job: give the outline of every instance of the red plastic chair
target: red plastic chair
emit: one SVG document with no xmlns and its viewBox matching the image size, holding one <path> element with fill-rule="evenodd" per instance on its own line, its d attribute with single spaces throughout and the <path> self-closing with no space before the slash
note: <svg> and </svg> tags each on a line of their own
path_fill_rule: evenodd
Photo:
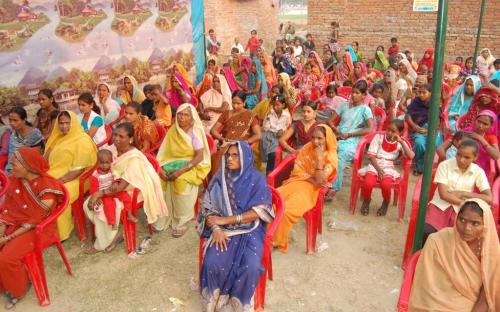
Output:
<svg viewBox="0 0 500 312">
<path fill-rule="evenodd" d="M 148 154 L 149 154 L 153 155 L 157 153 L 166 135 L 167 131 L 167 130 L 164 126 L 160 124 L 155 122 L 154 124 L 158 133 L 159 137 L 158 143 L 154 145 L 149 148 L 146 152 Z"/>
<path fill-rule="evenodd" d="M 495 181 L 492 188 L 493 198 L 493 203 L 492 210 L 495 223 L 497 231 L 497 233 L 500 239 L 500 177 L 498 177 Z"/>
<path fill-rule="evenodd" d="M 348 86 L 342 86 L 337 89 L 337 94 L 348 99 L 350 98 L 352 91 L 352 87 Z"/>
<path fill-rule="evenodd" d="M 297 93 L 296 96 L 296 102 L 293 107 L 289 109 L 290 115 L 293 121 L 293 119 L 294 113 L 298 107 L 299 108 L 301 106 L 303 98 L 303 95 L 301 93 Z"/>
<path fill-rule="evenodd" d="M 112 140 L 113 130 L 112 132 L 112 127 L 109 125 L 104 125 L 105 130 L 106 134 L 106 139 L 101 142 L 95 146 L 97 146 L 98 149 L 106 144 L 110 144 L 108 143 Z"/>
<path fill-rule="evenodd" d="M 8 155 L 3 155 L 5 156 L 0 156 L 0 170 L 4 170 L 6 165 L 7 165 L 8 161 Z"/>
<path fill-rule="evenodd" d="M 65 266 L 69 274 L 73 276 L 73 272 L 70 266 L 63 247 L 56 231 L 50 237 L 46 237 L 45 232 L 47 227 L 51 224 L 55 223 L 64 210 L 67 206 L 69 201 L 69 194 L 66 188 L 63 185 L 63 191 L 64 193 L 62 202 L 57 207 L 52 214 L 35 227 L 35 241 L 33 251 L 26 255 L 23 260 L 27 268 L 28 274 L 39 302 L 40 306 L 48 306 L 50 303 L 49 291 L 46 278 L 43 259 L 43 251 L 52 245 L 56 245 Z"/>
<path fill-rule="evenodd" d="M 0 198 L 7 192 L 9 184 L 9 179 L 6 173 L 2 170 L 0 170 Z"/>
<path fill-rule="evenodd" d="M 374 111 L 373 113 L 375 118 L 374 120 L 376 124 L 376 127 L 377 131 L 382 131 L 385 125 L 387 116 L 386 116 L 384 109 L 379 106 L 375 106 Z M 379 117 L 379 121 L 377 123 L 376 118 L 377 117 Z"/>
<path fill-rule="evenodd" d="M 262 263 L 264 271 L 255 290 L 254 299 L 254 310 L 263 310 L 265 303 L 266 286 L 267 278 L 273 281 L 272 260 L 272 244 L 273 236 L 284 215 L 284 204 L 283 199 L 279 193 L 274 188 L 270 187 L 272 197 L 272 201 L 275 212 L 275 217 L 272 223 L 268 225 L 264 245 L 264 249 Z M 203 249 L 204 240 L 200 238 L 199 249 L 199 271 L 201 275 L 203 259 L 204 247 Z"/>
<path fill-rule="evenodd" d="M 316 253 L 316 242 L 317 234 L 322 232 L 322 214 L 324 198 L 328 190 L 328 187 L 322 187 L 319 193 L 315 206 L 303 215 L 306 222 L 306 251 L 307 255 Z M 267 177 L 268 184 L 272 187 L 276 188 L 282 185 L 282 184 L 290 175 L 293 169 L 295 160 L 297 156 L 297 153 L 292 153 L 285 158 Z M 328 182 L 333 183 L 333 180 Z"/>
<path fill-rule="evenodd" d="M 117 124 L 121 122 L 125 117 L 126 114 L 125 110 L 125 106 L 121 106 L 120 109 L 119 117 L 115 120 L 108 124 L 112 128 Z"/>
<path fill-rule="evenodd" d="M 408 312 L 408 308 L 411 290 L 412 284 L 417 263 L 421 253 L 421 250 L 418 250 L 412 257 L 409 262 L 404 274 L 400 294 L 397 305 L 397 312 Z"/>
<path fill-rule="evenodd" d="M 403 257 L 402 268 L 405 269 L 412 255 L 412 251 L 415 233 L 416 229 L 416 225 L 418 213 L 418 209 L 421 191 L 421 187 L 423 175 L 420 175 L 414 187 L 414 193 L 412 199 L 412 203 L 407 235 Z M 432 199 L 437 186 L 436 184 L 432 183 L 430 188 L 429 199 Z M 431 181 L 433 181 L 437 168 L 433 168 L 432 174 Z"/>
<path fill-rule="evenodd" d="M 364 182 L 364 177 L 358 175 L 358 170 L 363 167 L 363 158 L 366 147 L 372 140 L 376 134 L 382 134 L 385 132 L 375 132 L 366 136 L 358 143 L 353 162 L 353 170 L 351 186 L 350 201 L 350 210 L 353 215 L 355 212 L 360 190 Z M 394 196 L 393 205 L 399 205 L 399 220 L 403 220 L 405 212 L 407 193 L 410 170 L 412 160 L 407 158 L 403 155 L 401 163 L 403 170 L 401 177 L 395 180 L 391 186 L 394 191 Z M 407 140 L 403 138 L 410 148 L 411 150 L 411 145 Z M 377 181 L 376 187 L 380 187 L 380 185 Z"/>
<path fill-rule="evenodd" d="M 127 253 L 130 253 L 136 250 L 137 245 L 136 238 L 136 223 L 128 220 L 127 215 L 126 209 L 122 209 L 121 218 L 123 224 L 124 230 L 124 236 Z M 144 202 L 138 202 L 138 198 L 140 193 L 140 189 L 134 188 L 132 196 L 131 207 L 132 216 L 137 217 L 137 210 L 143 207 Z M 153 167 L 158 174 L 161 168 L 157 160 L 150 154 L 144 154 Z M 150 223 L 148 227 L 150 235 L 153 235 L 153 229 Z"/>
<path fill-rule="evenodd" d="M 94 171 L 97 167 L 97 163 L 86 172 L 84 172 L 79 178 L 79 193 L 78 197 L 71 205 L 72 213 L 76 227 L 78 238 L 80 241 L 88 239 L 87 224 L 86 218 L 83 205 L 86 196 L 88 192 L 89 185 L 88 180 Z"/>
</svg>

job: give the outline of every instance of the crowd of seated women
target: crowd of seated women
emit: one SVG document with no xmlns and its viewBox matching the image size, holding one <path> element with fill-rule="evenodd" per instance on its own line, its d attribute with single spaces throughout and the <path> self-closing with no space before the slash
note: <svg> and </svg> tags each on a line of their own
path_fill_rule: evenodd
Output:
<svg viewBox="0 0 500 312">
<path fill-rule="evenodd" d="M 284 199 L 285 213 L 273 239 L 273 247 L 286 254 L 291 229 L 314 204 L 322 186 L 330 188 L 329 197 L 342 190 L 344 173 L 352 161 L 362 138 L 378 129 L 385 131 L 375 136 L 367 154 L 370 164 L 358 172 L 364 176 L 362 215 L 368 215 L 373 185 L 380 183 L 384 200 L 376 215 L 385 215 L 390 198 L 390 185 L 400 175 L 395 164 L 400 155 L 414 160 L 415 175 L 422 172 L 429 115 L 433 61 L 433 49 L 427 49 L 418 64 L 410 51 L 400 52 L 396 41 L 392 40 L 388 56 L 380 45 L 371 59 L 363 59 L 357 41 L 342 51 L 335 45 L 325 45 L 322 58 L 314 49 L 306 54 L 293 53 L 298 41 L 292 47 L 280 40 L 271 56 L 260 45 L 249 58 L 233 48 L 229 60 L 219 68 L 215 60 L 210 59 L 201 83 L 195 86 L 181 63 L 169 67 L 165 86 L 147 84 L 141 89 L 133 76 L 123 75 L 115 93 L 109 84 L 98 83 L 95 95 L 86 91 L 78 97 L 79 112 L 60 111 L 51 91 L 43 88 L 38 95 L 40 109 L 32 126 L 23 107 L 12 110 L 9 115 L 10 126 L 1 133 L 0 152 L 9 157 L 5 169 L 10 171 L 11 191 L 5 196 L 0 224 L 0 287 L 8 294 L 7 307 L 13 307 L 28 289 L 28 279 L 21 260 L 33 239 L 33 228 L 54 209 L 63 184 L 69 192 L 69 204 L 53 229 L 63 241 L 69 239 L 73 229 L 71 205 L 79 196 L 79 176 L 96 166 L 90 178 L 90 192 L 83 205 L 84 213 L 95 228 L 95 238 L 85 246 L 85 253 L 111 252 L 121 240 L 120 215 L 125 213 L 129 222 L 137 222 L 137 216 L 130 213 L 132 190 L 139 189 L 147 222 L 157 233 L 170 228 L 172 237 L 181 238 L 189 229 L 197 200 L 200 204 L 197 218 L 200 237 L 205 240 L 200 282 L 203 311 L 244 311 L 252 309 L 255 288 L 260 278 L 266 226 L 274 217 L 271 195 L 264 173 L 274 170 L 277 148 L 297 156 L 289 178 L 277 190 Z M 499 247 L 492 224 L 490 185 L 486 178 L 490 158 L 499 158 L 497 117 L 500 112 L 498 77 L 499 64 L 486 48 L 477 61 L 477 75 L 458 60 L 446 67 L 449 92 L 442 92 L 440 119 L 449 118 L 449 131 L 442 131 L 444 142 L 439 151 L 446 160 L 439 164 L 435 182 L 438 188 L 427 215 L 427 234 L 440 231 L 430 235 L 417 270 L 428 272 L 415 280 L 412 304 L 416 310 L 442 310 L 457 303 L 482 311 L 498 310 L 500 299 Z M 374 114 L 377 106 L 389 117 L 383 126 Z M 157 171 L 147 156 L 154 152 L 159 167 Z M 113 138 L 106 137 L 105 126 L 113 126 Z M 209 141 L 213 137 L 217 150 L 212 155 Z M 348 96 L 339 92 L 340 87 L 350 87 Z M 465 279 L 461 267 L 473 279 Z M 435 262 L 436 254 L 442 259 L 442 263 Z M 448 265 L 459 271 L 446 271 Z M 434 274 L 441 282 L 435 285 Z"/>
</svg>

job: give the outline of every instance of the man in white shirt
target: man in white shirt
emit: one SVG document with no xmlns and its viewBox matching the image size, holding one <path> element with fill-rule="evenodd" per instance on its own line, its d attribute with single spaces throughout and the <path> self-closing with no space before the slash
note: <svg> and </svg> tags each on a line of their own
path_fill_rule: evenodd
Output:
<svg viewBox="0 0 500 312">
<path fill-rule="evenodd" d="M 439 164 L 434 181 L 437 185 L 437 188 L 432 199 L 427 208 L 426 218 L 424 232 L 424 239 L 431 233 L 441 230 L 442 228 L 454 226 L 456 217 L 461 206 L 470 198 L 479 198 L 491 205 L 492 201 L 492 195 L 490 186 L 485 173 L 481 167 L 474 163 L 476 161 L 479 148 L 478 144 L 473 139 L 466 139 L 459 144 L 456 157 L 444 161 Z M 473 192 L 477 189 L 480 193 Z"/>
<path fill-rule="evenodd" d="M 237 37 L 234 38 L 234 43 L 231 48 L 231 49 L 235 48 L 238 49 L 239 53 L 242 54 L 243 54 L 244 50 L 244 48 L 240 42 L 239 43 L 239 38 Z"/>
</svg>

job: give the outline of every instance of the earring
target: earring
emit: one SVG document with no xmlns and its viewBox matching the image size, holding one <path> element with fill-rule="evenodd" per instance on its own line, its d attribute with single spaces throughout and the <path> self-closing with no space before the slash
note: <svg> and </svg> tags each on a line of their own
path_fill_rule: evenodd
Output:
<svg viewBox="0 0 500 312">
<path fill-rule="evenodd" d="M 133 140 L 131 138 L 129 142 L 131 145 L 133 142 Z"/>
</svg>

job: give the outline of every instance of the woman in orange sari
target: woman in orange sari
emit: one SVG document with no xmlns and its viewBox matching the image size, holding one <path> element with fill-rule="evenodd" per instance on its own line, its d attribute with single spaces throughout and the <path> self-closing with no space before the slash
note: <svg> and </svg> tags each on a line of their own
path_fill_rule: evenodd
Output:
<svg viewBox="0 0 500 312">
<path fill-rule="evenodd" d="M 261 63 L 266 81 L 268 88 L 270 88 L 275 85 L 277 84 L 277 77 L 275 69 L 272 63 L 272 59 L 263 51 L 261 47 L 257 48 L 257 56 L 261 62 Z"/>
<path fill-rule="evenodd" d="M 307 143 L 300 151 L 295 161 L 294 167 L 290 177 L 282 186 L 277 189 L 284 199 L 285 207 L 285 215 L 278 226 L 273 239 L 273 245 L 280 251 L 284 253 L 288 252 L 288 237 L 293 225 L 297 223 L 305 213 L 314 207 L 321 187 L 326 186 L 330 186 L 328 182 L 335 178 L 337 173 L 337 141 L 330 127 L 321 124 L 316 127 L 313 133 L 311 142 Z"/>
<path fill-rule="evenodd" d="M 245 109 L 245 105 L 246 95 L 244 91 L 235 91 L 232 96 L 232 110 L 225 111 L 219 118 L 217 122 L 212 128 L 210 133 L 214 138 L 218 140 L 221 146 L 212 158 L 212 163 L 211 176 L 216 173 L 219 167 L 222 156 L 226 151 L 227 144 L 236 141 L 246 141 L 249 145 L 260 140 L 261 136 L 261 132 L 257 115 L 252 111 Z"/>
<path fill-rule="evenodd" d="M 452 312 L 486 311 L 491 312 L 500 311 L 500 245 L 498 240 L 494 218 L 489 205 L 480 199 L 466 199 L 457 216 L 455 226 L 451 228 L 446 228 L 429 236 L 417 263 L 409 301 L 409 311 L 447 311 Z"/>
<path fill-rule="evenodd" d="M 21 147 L 14 152 L 11 161 L 11 172 L 9 190 L 6 194 L 2 206 L 3 210 L 0 216 L 0 292 L 4 292 L 7 297 L 5 308 L 10 310 L 28 291 L 29 280 L 25 265 L 22 260 L 24 256 L 33 250 L 35 238 L 35 227 L 52 213 L 63 194 L 62 185 L 55 179 L 47 174 L 49 164 L 40 153 L 38 148 Z M 43 235 L 52 235 L 56 230 L 56 222 L 52 222 L 46 229 Z"/>
<path fill-rule="evenodd" d="M 155 125 L 148 117 L 141 114 L 141 106 L 137 103 L 133 102 L 127 105 L 125 110 L 126 112 L 125 119 L 133 125 L 134 129 L 134 146 L 142 152 L 145 152 L 159 142 L 159 135 Z"/>
</svg>

